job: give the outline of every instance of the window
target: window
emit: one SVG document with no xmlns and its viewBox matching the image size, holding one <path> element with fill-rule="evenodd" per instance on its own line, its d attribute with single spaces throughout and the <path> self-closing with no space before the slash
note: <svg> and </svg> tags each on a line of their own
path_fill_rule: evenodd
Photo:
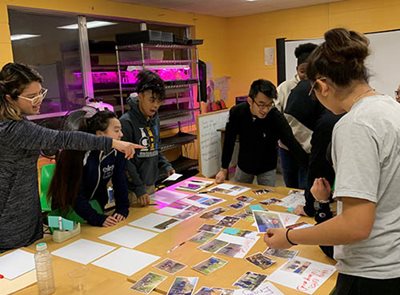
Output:
<svg viewBox="0 0 400 295">
<path fill-rule="evenodd" d="M 79 51 L 79 37 L 78 30 L 68 30 L 57 28 L 61 26 L 77 23 L 77 16 L 71 16 L 50 15 L 36 12 L 9 9 L 9 20 L 13 51 L 14 61 L 31 65 L 37 69 L 44 79 L 44 87 L 49 89 L 47 96 L 42 105 L 41 115 L 35 116 L 31 116 L 40 118 L 44 116 L 59 115 L 63 115 L 66 111 L 79 108 L 86 103 L 82 95 L 82 84 L 77 84 L 74 78 L 74 72 L 81 71 L 81 67 Z M 20 35 L 28 35 L 25 39 Z"/>
</svg>

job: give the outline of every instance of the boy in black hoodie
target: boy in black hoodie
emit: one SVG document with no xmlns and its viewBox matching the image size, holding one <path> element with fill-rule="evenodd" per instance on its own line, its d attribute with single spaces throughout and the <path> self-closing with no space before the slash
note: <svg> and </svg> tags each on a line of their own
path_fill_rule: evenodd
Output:
<svg viewBox="0 0 400 295">
<path fill-rule="evenodd" d="M 139 204 L 145 206 L 149 204 L 149 194 L 154 191 L 154 186 L 159 174 L 159 169 L 166 171 L 169 176 L 175 172 L 173 168 L 166 158 L 160 153 L 160 120 L 157 112 L 165 97 L 165 88 L 163 80 L 157 74 L 147 70 L 138 73 L 138 78 L 137 91 L 138 95 L 137 99 L 127 99 L 131 109 L 123 115 L 120 119 L 122 126 L 123 135 L 124 140 L 131 142 L 138 142 L 146 148 L 136 152 L 136 157 L 127 162 L 128 182 L 128 187 L 130 191 L 130 198 L 131 204 L 135 194 Z"/>
</svg>

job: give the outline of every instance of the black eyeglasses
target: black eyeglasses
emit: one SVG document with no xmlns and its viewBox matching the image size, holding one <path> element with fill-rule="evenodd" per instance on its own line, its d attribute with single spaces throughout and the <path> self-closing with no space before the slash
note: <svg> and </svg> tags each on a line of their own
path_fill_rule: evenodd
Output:
<svg viewBox="0 0 400 295">
<path fill-rule="evenodd" d="M 308 94 L 310 97 L 315 89 L 315 85 L 316 87 L 317 80 L 326 81 L 327 78 L 325 77 L 319 77 L 321 78 L 316 78 L 316 80 L 312 83 L 311 88 Z"/>
<path fill-rule="evenodd" d="M 256 104 L 259 109 L 261 110 L 265 109 L 270 110 L 275 106 L 274 102 L 272 102 L 269 104 L 261 104 L 257 103 L 254 99 L 253 101 L 255 105 Z"/>
</svg>

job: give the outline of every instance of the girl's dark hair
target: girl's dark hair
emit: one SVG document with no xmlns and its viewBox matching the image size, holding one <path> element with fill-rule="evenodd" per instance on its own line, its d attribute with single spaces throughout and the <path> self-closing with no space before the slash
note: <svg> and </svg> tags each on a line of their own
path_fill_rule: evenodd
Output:
<svg viewBox="0 0 400 295">
<path fill-rule="evenodd" d="M 60 209 L 63 213 L 67 213 L 70 208 L 74 206 L 80 188 L 83 170 L 83 163 L 86 151 L 64 150 L 58 154 L 56 161 L 56 168 L 48 192 L 47 198 L 51 199 L 52 209 Z M 104 131 L 108 128 L 110 120 L 117 117 L 116 114 L 107 110 L 105 111 L 99 111 L 90 118 L 86 118 L 82 117 L 79 126 L 79 131 L 82 131 L 94 134 L 98 131 Z"/>
<path fill-rule="evenodd" d="M 261 79 L 260 79 L 253 81 L 250 88 L 249 95 L 248 96 L 254 100 L 257 94 L 260 92 L 267 96 L 269 98 L 273 99 L 277 98 L 277 93 L 276 88 L 273 83 L 267 80 Z"/>
<path fill-rule="evenodd" d="M 136 88 L 136 92 L 138 93 L 142 93 L 148 90 L 151 90 L 153 94 L 159 100 L 164 100 L 165 96 L 165 85 L 163 81 L 158 74 L 155 73 L 148 70 L 144 70 L 140 72 L 139 73 L 137 77 L 138 81 Z"/>
<path fill-rule="evenodd" d="M 10 96 L 12 100 L 16 101 L 23 91 L 29 84 L 33 82 L 38 82 L 42 84 L 43 80 L 39 73 L 32 68 L 26 65 L 18 63 L 9 63 L 4 65 L 0 73 L 0 119 L 4 119 L 19 120 L 22 118 L 20 114 L 18 109 L 6 99 L 6 95 Z"/>
<path fill-rule="evenodd" d="M 326 77 L 339 86 L 348 86 L 354 80 L 362 80 L 367 82 L 369 77 L 367 69 L 364 62 L 369 54 L 369 48 L 368 50 L 369 40 L 363 34 L 342 28 L 336 28 L 326 32 L 324 36 L 325 42 L 318 46 L 311 54 L 308 59 L 307 74 L 308 78 L 313 81 L 321 77 Z"/>
</svg>

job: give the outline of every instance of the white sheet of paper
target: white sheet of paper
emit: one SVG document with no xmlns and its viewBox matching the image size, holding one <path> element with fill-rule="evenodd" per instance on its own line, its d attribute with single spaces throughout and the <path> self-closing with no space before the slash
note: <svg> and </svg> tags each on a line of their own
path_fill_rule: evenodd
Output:
<svg viewBox="0 0 400 295">
<path fill-rule="evenodd" d="M 160 257 L 135 250 L 131 249 L 124 248 L 120 248 L 114 251 L 98 260 L 92 263 L 92 264 L 103 268 L 130 276 L 138 271 L 151 264 L 158 260 Z"/>
<path fill-rule="evenodd" d="M 300 217 L 301 216 L 295 215 L 297 214 L 284 213 L 280 213 L 280 215 L 285 227 L 296 223 Z M 268 212 L 272 212 L 274 211 L 270 211 Z"/>
<path fill-rule="evenodd" d="M 124 226 L 120 228 L 99 237 L 101 239 L 107 241 L 129 248 L 133 248 L 150 239 L 156 236 L 156 233 L 135 228 L 128 226 Z"/>
<path fill-rule="evenodd" d="M 281 206 L 288 208 L 295 208 L 298 206 L 304 206 L 305 204 L 305 198 L 304 193 L 300 193 L 293 193 L 281 199 L 281 202 L 277 203 L 276 204 L 276 205 Z"/>
<path fill-rule="evenodd" d="M 335 266 L 317 262 L 312 260 L 296 256 L 283 265 L 269 276 L 268 275 L 268 280 L 288 287 L 308 294 L 312 294 L 336 271 Z"/>
<path fill-rule="evenodd" d="M 177 221 L 173 223 L 168 225 L 165 229 L 159 229 L 154 227 L 156 226 L 171 219 L 173 219 L 173 217 L 160 215 L 154 213 L 150 213 L 150 214 L 143 217 L 128 224 L 142 228 L 147 229 L 158 232 L 162 232 L 170 228 L 171 228 L 181 222 L 181 220 L 177 220 Z"/>
<path fill-rule="evenodd" d="M 210 190 L 217 188 L 220 189 L 228 190 L 230 192 L 224 193 L 220 192 L 223 194 L 226 194 L 232 196 L 236 196 L 241 194 L 249 190 L 250 190 L 250 188 L 242 186 L 237 185 L 225 184 L 219 184 L 219 185 L 212 187 Z"/>
<path fill-rule="evenodd" d="M 269 282 L 265 282 L 263 283 L 253 291 L 244 289 L 235 290 L 233 294 L 234 295 L 284 295 L 284 293 L 283 293 L 271 283 Z"/>
<path fill-rule="evenodd" d="M 20 249 L 19 249 L 0 257 L 0 272 L 7 280 L 12 280 L 26 273 L 35 269 L 34 254 Z"/>
<path fill-rule="evenodd" d="M 99 243 L 84 239 L 80 239 L 66 246 L 52 252 L 51 254 L 80 263 L 86 265 L 96 259 L 108 253 L 117 247 L 114 247 Z"/>
<path fill-rule="evenodd" d="M 182 176 L 183 176 L 182 174 L 174 173 L 168 177 L 161 182 L 170 181 L 174 181 L 181 177 Z"/>
<path fill-rule="evenodd" d="M 165 207 L 155 212 L 158 214 L 161 214 L 170 216 L 174 216 L 179 214 L 185 211 L 185 209 L 180 209 L 169 207 Z"/>
<path fill-rule="evenodd" d="M 189 195 L 188 194 L 180 193 L 181 192 L 172 191 L 165 189 L 158 191 L 153 194 L 152 197 L 155 201 L 158 201 L 167 204 L 169 204 L 181 199 L 185 198 Z"/>
</svg>

